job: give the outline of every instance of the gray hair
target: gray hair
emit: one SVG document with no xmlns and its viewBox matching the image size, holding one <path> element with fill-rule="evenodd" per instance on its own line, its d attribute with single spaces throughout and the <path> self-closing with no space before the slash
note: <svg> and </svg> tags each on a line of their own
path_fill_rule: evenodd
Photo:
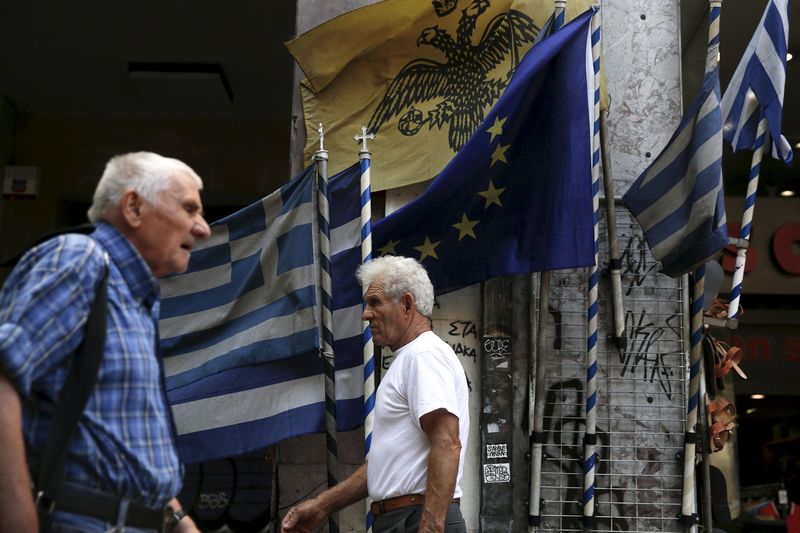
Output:
<svg viewBox="0 0 800 533">
<path fill-rule="evenodd" d="M 178 172 L 183 172 L 191 177 L 200 190 L 203 186 L 201 178 L 186 164 L 176 159 L 166 157 L 150 152 L 135 152 L 116 156 L 109 160 L 94 193 L 93 202 L 87 213 L 90 222 L 95 223 L 112 215 L 112 210 L 117 208 L 122 197 L 129 190 L 134 190 L 151 204 L 158 204 L 160 193 L 169 188 L 173 175 Z"/>
<path fill-rule="evenodd" d="M 376 282 L 381 284 L 386 295 L 394 302 L 399 302 L 404 293 L 411 293 L 416 299 L 416 308 L 421 315 L 430 318 L 434 301 L 434 291 L 432 283 L 424 267 L 416 260 L 411 258 L 395 256 L 384 256 L 370 261 L 361 265 L 357 270 L 356 275 L 362 287 L 367 288 L 371 283 Z"/>
</svg>

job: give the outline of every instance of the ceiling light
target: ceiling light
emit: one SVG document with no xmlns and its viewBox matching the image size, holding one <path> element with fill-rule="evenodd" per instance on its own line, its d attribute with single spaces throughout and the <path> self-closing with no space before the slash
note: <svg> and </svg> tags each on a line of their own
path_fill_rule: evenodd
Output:
<svg viewBox="0 0 800 533">
<path fill-rule="evenodd" d="M 796 193 L 794 190 L 786 189 L 781 191 L 780 190 L 779 196 L 784 197 L 792 197 L 796 195 Z"/>
<path fill-rule="evenodd" d="M 793 56 L 794 55 L 790 52 L 787 52 L 786 56 L 786 60 L 787 62 L 792 60 Z"/>
<path fill-rule="evenodd" d="M 763 394 L 758 393 L 760 394 L 753 394 L 751 395 L 751 399 L 756 400 L 760 400 L 765 399 L 766 396 Z"/>
<path fill-rule="evenodd" d="M 234 102 L 233 91 L 220 64 L 180 63 L 153 63 L 131 62 L 128 66 L 128 75 L 133 85 L 146 102 L 171 106 L 193 106 L 206 109 L 210 106 L 225 108 Z"/>
</svg>

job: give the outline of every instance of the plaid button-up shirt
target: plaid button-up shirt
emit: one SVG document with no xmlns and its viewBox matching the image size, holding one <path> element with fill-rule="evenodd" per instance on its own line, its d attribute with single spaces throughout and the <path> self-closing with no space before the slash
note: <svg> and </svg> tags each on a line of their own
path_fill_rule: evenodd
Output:
<svg viewBox="0 0 800 533">
<path fill-rule="evenodd" d="M 83 339 L 89 310 L 103 271 L 105 252 L 109 257 L 108 319 L 105 350 L 97 384 L 80 421 L 77 433 L 70 443 L 65 475 L 66 480 L 153 506 L 161 506 L 180 492 L 182 469 L 175 451 L 172 424 L 162 384 L 162 367 L 155 344 L 159 304 L 158 283 L 145 262 L 128 240 L 108 224 L 101 223 L 91 236 L 72 234 L 59 236 L 32 249 L 23 258 L 7 280 L 0 295 L 0 369 L 15 385 L 22 398 L 24 436 L 28 450 L 42 450 L 48 434 L 54 405 L 66 377 L 69 359 Z"/>
</svg>

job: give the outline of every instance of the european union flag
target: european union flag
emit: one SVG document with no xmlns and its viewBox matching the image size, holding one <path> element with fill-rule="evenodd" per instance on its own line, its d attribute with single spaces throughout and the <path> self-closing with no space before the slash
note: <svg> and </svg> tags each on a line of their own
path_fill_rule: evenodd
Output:
<svg viewBox="0 0 800 533">
<path fill-rule="evenodd" d="M 534 46 L 522 60 L 506 91 L 473 136 L 420 197 L 375 224 L 373 231 L 375 250 L 381 254 L 395 254 L 417 258 L 425 265 L 438 293 L 502 275 L 594 265 L 591 175 L 591 151 L 594 83 L 589 49 L 591 10 L 587 12 Z"/>
</svg>

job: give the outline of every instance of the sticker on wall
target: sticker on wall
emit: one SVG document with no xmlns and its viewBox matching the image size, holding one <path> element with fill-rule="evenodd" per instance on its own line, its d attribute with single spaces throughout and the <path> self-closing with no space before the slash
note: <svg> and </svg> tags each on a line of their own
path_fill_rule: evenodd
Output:
<svg viewBox="0 0 800 533">
<path fill-rule="evenodd" d="M 484 483 L 506 483 L 511 481 L 510 467 L 510 463 L 492 463 L 483 465 Z"/>
<path fill-rule="evenodd" d="M 486 444 L 486 459 L 495 459 L 506 458 L 508 457 L 507 450 L 507 444 Z"/>
</svg>

